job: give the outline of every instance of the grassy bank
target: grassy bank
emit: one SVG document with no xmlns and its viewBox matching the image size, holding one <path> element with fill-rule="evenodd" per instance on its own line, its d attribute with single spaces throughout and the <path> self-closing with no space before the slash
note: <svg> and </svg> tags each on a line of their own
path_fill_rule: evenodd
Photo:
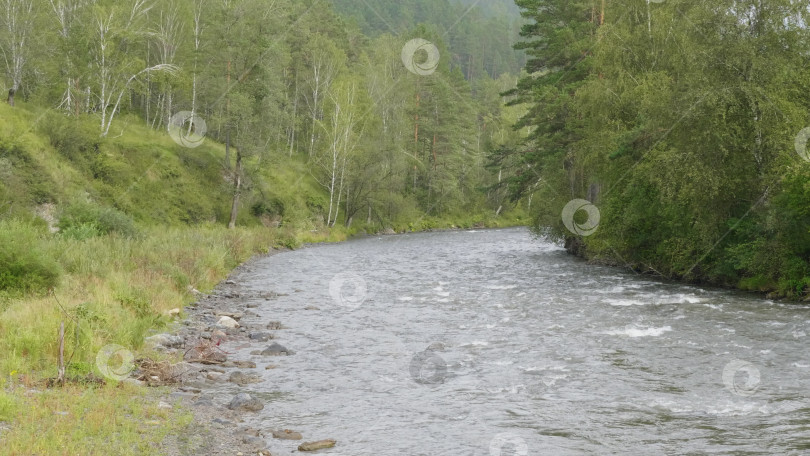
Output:
<svg viewBox="0 0 810 456">
<path fill-rule="evenodd" d="M 14 238 L 24 242 L 1 244 L 5 250 L 18 249 L 16 258 L 24 258 L 28 271 L 58 271 L 53 288 L 40 292 L 21 290 L 3 293 L 0 303 L 0 349 L 4 355 L 0 360 L 0 430 L 0 439 L 10 454 L 153 454 L 166 435 L 194 431 L 191 416 L 181 409 L 164 410 L 157 407 L 160 391 L 111 381 L 105 385 L 76 384 L 61 388 L 47 388 L 44 381 L 57 375 L 58 331 L 60 323 L 65 324 L 68 377 L 85 379 L 99 374 L 94 358 L 106 344 L 118 344 L 134 352 L 136 357 L 150 352 L 143 347 L 144 336 L 173 325 L 167 310 L 182 307 L 195 299 L 195 289 L 204 292 L 211 289 L 235 267 L 252 256 L 277 248 L 295 247 L 303 243 L 339 241 L 354 233 L 344 229 L 315 232 L 296 232 L 258 227 L 230 230 L 218 225 L 147 230 L 132 238 L 112 234 L 80 239 L 49 233 L 46 227 L 18 221 L 0 221 L 0 232 L 5 239 Z M 466 223 L 427 219 L 418 221 L 420 228 L 452 228 Z M 507 224 L 504 219 L 475 222 L 489 227 Z"/>
<path fill-rule="evenodd" d="M 149 129 L 137 118 L 122 117 L 110 138 L 99 139 L 93 117 L 72 119 L 21 102 L 15 110 L 0 103 L 0 250 L 0 446 L 6 454 L 153 454 L 166 435 L 194 431 L 190 415 L 179 408 L 161 409 L 156 405 L 163 392 L 108 380 L 104 385 L 91 381 L 101 375 L 95 360 L 102 347 L 115 343 L 138 355 L 155 355 L 144 348 L 144 338 L 155 331 L 168 330 L 177 322 L 168 313 L 193 301 L 197 292 L 208 292 L 234 268 L 252 256 L 277 248 L 291 248 L 310 242 L 339 241 L 355 235 L 392 229 L 399 232 L 452 228 L 512 226 L 527 222 L 521 210 L 508 209 L 497 218 L 491 210 L 425 214 L 405 199 L 394 217 L 355 222 L 351 227 L 325 227 L 323 212 L 329 201 L 325 192 L 309 171 L 305 158 L 279 155 L 252 158 L 235 230 L 226 229 L 232 184 L 222 145 L 209 140 L 195 150 L 178 146 L 166 134 Z M 58 375 L 59 326 L 65 324 L 66 377 L 82 381 L 50 389 L 46 381 Z"/>
</svg>

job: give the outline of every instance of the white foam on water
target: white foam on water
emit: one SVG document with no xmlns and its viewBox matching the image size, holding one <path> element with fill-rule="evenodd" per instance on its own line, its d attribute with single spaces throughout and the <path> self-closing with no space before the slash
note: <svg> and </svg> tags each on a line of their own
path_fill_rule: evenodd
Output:
<svg viewBox="0 0 810 456">
<path fill-rule="evenodd" d="M 413 299 L 413 297 L 409 296 L 400 296 L 402 297 L 397 297 L 398 301 L 412 301 Z"/>
<path fill-rule="evenodd" d="M 627 328 L 609 331 L 604 334 L 613 335 L 627 336 L 632 338 L 643 337 L 658 337 L 672 330 L 670 326 L 666 326 L 658 328 L 653 327 L 643 328 Z"/>
<path fill-rule="evenodd" d="M 485 288 L 492 290 L 502 290 L 513 289 L 517 287 L 517 285 L 486 285 Z"/>
<path fill-rule="evenodd" d="M 438 294 L 436 295 L 444 297 L 450 296 L 450 292 L 440 291 L 436 293 Z"/>
<path fill-rule="evenodd" d="M 630 299 L 615 299 L 609 298 L 604 301 L 611 306 L 621 306 L 619 307 L 629 306 L 644 305 L 651 304 L 651 302 L 646 302 L 638 300 Z"/>
<path fill-rule="evenodd" d="M 467 343 L 459 345 L 462 347 L 481 346 L 488 346 L 490 342 L 484 341 L 474 341 Z"/>
</svg>

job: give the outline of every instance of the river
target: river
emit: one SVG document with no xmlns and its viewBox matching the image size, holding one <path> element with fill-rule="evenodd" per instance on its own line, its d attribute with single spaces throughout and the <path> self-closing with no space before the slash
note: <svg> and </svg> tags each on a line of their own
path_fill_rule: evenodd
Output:
<svg viewBox="0 0 810 456">
<path fill-rule="evenodd" d="M 662 281 L 614 268 L 589 265 L 524 229 L 429 233 L 365 238 L 338 244 L 313 246 L 264 258 L 255 263 L 239 285 L 251 292 L 273 291 L 287 295 L 271 301 L 258 301 L 256 321 L 279 320 L 288 328 L 277 332 L 277 340 L 296 354 L 272 359 L 278 368 L 260 371 L 265 379 L 247 390 L 267 401 L 266 408 L 248 420 L 265 429 L 288 428 L 303 432 L 309 440 L 335 437 L 338 446 L 322 453 L 333 455 L 477 455 L 684 454 L 807 454 L 810 450 L 810 354 L 807 349 L 810 317 L 806 306 L 769 301 L 753 295 Z M 299 442 L 269 439 L 273 455 L 291 455 Z M 251 359 L 250 348 L 243 348 L 237 357 Z"/>
</svg>

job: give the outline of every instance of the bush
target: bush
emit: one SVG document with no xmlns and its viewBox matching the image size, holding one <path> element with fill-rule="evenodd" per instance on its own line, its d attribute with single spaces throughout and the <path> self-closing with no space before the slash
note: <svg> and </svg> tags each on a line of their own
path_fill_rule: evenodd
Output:
<svg viewBox="0 0 810 456">
<path fill-rule="evenodd" d="M 84 223 L 70 226 L 60 231 L 62 235 L 67 238 L 79 241 L 81 241 L 98 236 L 102 234 L 96 225 L 91 223 Z"/>
<path fill-rule="evenodd" d="M 92 235 L 94 231 L 100 235 L 115 233 L 125 237 L 134 237 L 138 231 L 131 217 L 117 209 L 101 207 L 90 203 L 76 203 L 67 207 L 61 212 L 58 225 L 62 233 L 73 238 L 84 239 Z"/>
<path fill-rule="evenodd" d="M 270 200 L 261 200 L 252 205 L 251 210 L 252 215 L 259 217 L 266 215 L 273 216 L 284 216 L 285 206 L 281 200 L 275 198 Z"/>
<path fill-rule="evenodd" d="M 61 270 L 57 263 L 44 252 L 44 242 L 42 238 L 42 232 L 32 226 L 16 221 L 0 222 L 0 292 L 9 292 L 38 293 L 43 292 L 57 285 L 61 274 Z"/>
<path fill-rule="evenodd" d="M 100 139 L 97 131 L 94 126 L 87 122 L 84 122 L 78 119 L 70 118 L 58 113 L 48 113 L 44 117 L 40 124 L 41 130 L 48 137 L 51 144 L 59 153 L 71 160 L 77 160 L 87 155 L 98 151 L 100 144 Z"/>
</svg>

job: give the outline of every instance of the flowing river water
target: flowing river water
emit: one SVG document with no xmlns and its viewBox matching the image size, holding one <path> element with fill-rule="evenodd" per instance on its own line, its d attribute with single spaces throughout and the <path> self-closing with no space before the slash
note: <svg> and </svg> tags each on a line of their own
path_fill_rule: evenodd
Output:
<svg viewBox="0 0 810 456">
<path fill-rule="evenodd" d="M 338 244 L 313 246 L 260 259 L 243 278 L 242 288 L 250 292 L 273 291 L 286 294 L 273 301 L 260 301 L 255 320 L 280 320 L 288 328 L 276 332 L 276 341 L 293 350 L 294 355 L 271 359 L 279 368 L 260 371 L 265 380 L 246 389 L 266 401 L 265 409 L 247 419 L 265 429 L 289 428 L 302 432 L 308 440 L 335 438 L 339 444 L 324 455 L 452 455 L 707 454 L 810 454 L 810 352 L 810 315 L 806 306 L 768 301 L 753 295 L 665 282 L 613 268 L 589 265 L 522 228 L 373 237 Z M 300 442 L 269 439 L 273 455 L 291 455 Z M 250 348 L 242 348 L 237 357 L 251 360 Z"/>
</svg>

